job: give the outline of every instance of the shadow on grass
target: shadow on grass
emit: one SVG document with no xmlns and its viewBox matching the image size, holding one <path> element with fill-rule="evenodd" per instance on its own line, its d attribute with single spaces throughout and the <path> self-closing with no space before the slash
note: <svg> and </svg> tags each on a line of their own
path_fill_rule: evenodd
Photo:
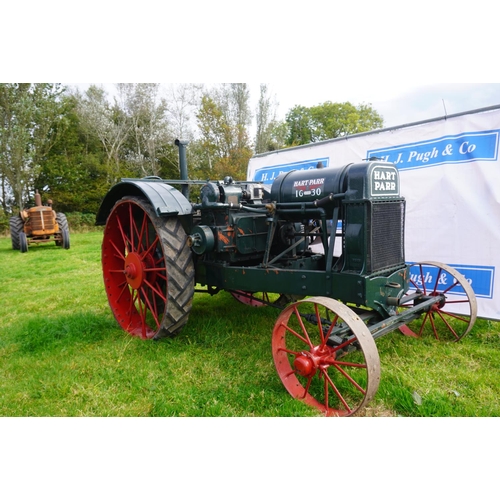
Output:
<svg viewBox="0 0 500 500">
<path fill-rule="evenodd" d="M 10 337 L 12 343 L 17 344 L 18 352 L 25 354 L 35 354 L 78 344 L 85 344 L 99 342 L 109 337 L 111 330 L 119 330 L 114 320 L 106 316 L 89 313 L 73 313 L 75 314 L 64 315 L 56 319 L 50 318 L 41 318 L 31 319 L 25 323 L 19 325 Z"/>
</svg>

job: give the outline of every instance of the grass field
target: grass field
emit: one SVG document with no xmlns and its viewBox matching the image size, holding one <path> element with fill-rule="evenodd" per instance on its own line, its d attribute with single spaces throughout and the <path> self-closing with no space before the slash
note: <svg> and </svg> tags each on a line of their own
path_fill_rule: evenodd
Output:
<svg viewBox="0 0 500 500">
<path fill-rule="evenodd" d="M 196 295 L 189 322 L 178 337 L 159 341 L 144 341 L 128 335 L 119 328 L 108 306 L 101 279 L 100 248 L 102 232 L 71 234 L 71 250 L 64 250 L 54 245 L 31 247 L 26 255 L 12 249 L 10 238 L 0 238 L 0 300 L 2 315 L 0 330 L 0 416 L 279 416 L 317 416 L 316 411 L 291 398 L 282 385 L 274 367 L 271 352 L 271 332 L 279 312 L 272 308 L 251 308 L 238 302 L 225 291 L 213 297 L 201 294 Z M 377 341 L 382 370 L 381 386 L 365 413 L 370 416 L 500 416 L 500 323 L 480 319 L 471 333 L 459 344 L 440 343 L 430 338 L 416 339 L 393 333 Z"/>
</svg>

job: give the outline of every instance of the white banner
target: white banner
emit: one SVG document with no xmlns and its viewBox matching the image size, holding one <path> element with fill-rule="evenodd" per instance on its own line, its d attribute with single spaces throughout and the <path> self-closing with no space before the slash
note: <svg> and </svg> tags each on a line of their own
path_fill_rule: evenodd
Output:
<svg viewBox="0 0 500 500">
<path fill-rule="evenodd" d="M 292 148 L 255 156 L 249 163 L 247 179 L 270 184 L 280 173 L 296 169 L 316 168 L 319 161 L 326 167 L 339 167 L 374 157 L 396 164 L 400 173 L 402 194 L 406 199 L 406 258 L 407 262 L 438 261 L 454 267 L 468 279 L 478 299 L 478 317 L 500 320 L 500 285 L 495 283 L 495 272 L 500 263 L 500 161 L 498 156 L 500 129 L 500 106 L 497 106 L 423 122 Z"/>
</svg>

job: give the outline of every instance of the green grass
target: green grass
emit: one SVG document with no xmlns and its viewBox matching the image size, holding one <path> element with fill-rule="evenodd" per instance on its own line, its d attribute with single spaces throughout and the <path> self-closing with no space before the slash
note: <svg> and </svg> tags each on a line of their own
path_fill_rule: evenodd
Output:
<svg viewBox="0 0 500 500">
<path fill-rule="evenodd" d="M 224 291 L 213 297 L 197 294 L 188 324 L 177 338 L 158 341 L 144 341 L 128 335 L 119 328 L 108 306 L 102 283 L 100 263 L 101 232 L 71 234 L 71 249 L 67 251 L 53 245 L 33 247 L 25 254 L 12 250 L 9 238 L 0 238 L 0 300 L 2 315 L 0 330 L 0 416 L 317 416 L 315 410 L 291 398 L 282 385 L 274 367 L 271 352 L 271 333 L 279 312 L 272 308 L 251 308 L 236 301 Z M 377 341 L 382 367 L 382 379 L 377 394 L 368 407 L 367 416 L 499 416 L 500 360 L 500 324 L 479 319 L 473 331 L 459 344 L 440 343 L 431 339 L 412 339 L 395 332 Z"/>
</svg>

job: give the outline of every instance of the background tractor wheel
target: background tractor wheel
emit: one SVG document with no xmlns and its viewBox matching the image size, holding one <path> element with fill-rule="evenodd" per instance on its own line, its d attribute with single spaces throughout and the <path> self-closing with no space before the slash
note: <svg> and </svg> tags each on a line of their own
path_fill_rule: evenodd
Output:
<svg viewBox="0 0 500 500">
<path fill-rule="evenodd" d="M 56 240 L 56 245 L 61 246 L 66 249 L 70 249 L 69 238 L 69 225 L 65 214 L 61 213 L 56 213 L 56 221 L 59 227 L 61 233 L 62 239 L 60 240 Z M 65 230 L 67 234 L 67 238 L 64 234 Z M 67 242 L 67 246 L 65 246 L 65 242 Z"/>
<path fill-rule="evenodd" d="M 26 253 L 28 250 L 28 242 L 26 234 L 24 232 L 20 232 L 19 235 L 19 248 L 22 253 Z"/>
<path fill-rule="evenodd" d="M 61 242 L 63 248 L 65 249 L 69 249 L 70 247 L 70 238 L 69 231 L 66 229 L 62 229 L 61 232 L 62 241 Z"/>
<path fill-rule="evenodd" d="M 24 224 L 22 218 L 19 216 L 15 216 L 10 218 L 10 230 L 12 245 L 13 250 L 20 250 L 20 246 L 19 235 L 23 230 Z"/>
</svg>

